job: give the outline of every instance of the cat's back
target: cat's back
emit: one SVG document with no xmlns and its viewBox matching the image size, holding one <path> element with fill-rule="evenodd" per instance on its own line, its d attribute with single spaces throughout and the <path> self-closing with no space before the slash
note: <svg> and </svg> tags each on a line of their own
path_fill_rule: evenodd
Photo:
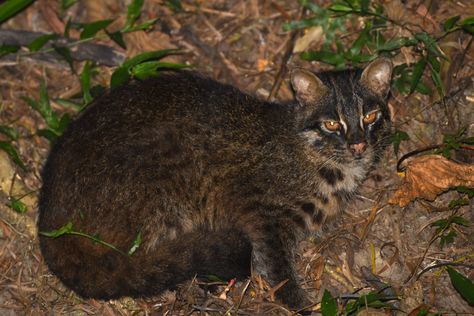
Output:
<svg viewBox="0 0 474 316">
<path fill-rule="evenodd" d="M 225 133 L 231 129 L 241 129 L 254 130 L 259 128 L 265 121 L 266 112 L 274 112 L 268 110 L 269 104 L 263 102 L 242 92 L 235 87 L 217 82 L 202 75 L 191 71 L 166 72 L 160 76 L 129 84 L 112 90 L 92 103 L 70 125 L 64 135 L 60 138 L 56 147 L 70 147 L 76 143 L 78 147 L 99 146 L 105 146 L 110 142 L 116 142 L 115 146 L 139 139 L 153 139 L 156 133 L 162 133 L 167 129 L 172 128 L 181 133 L 199 134 L 200 132 L 218 134 L 220 130 Z M 274 118 L 278 120 L 279 113 Z M 116 143 L 117 138 L 122 141 Z M 67 146 L 60 145 L 67 142 Z"/>
<path fill-rule="evenodd" d="M 89 202 L 85 197 L 90 196 L 97 200 L 103 195 L 102 200 L 135 199 L 146 195 L 141 192 L 160 185 L 185 187 L 201 185 L 204 174 L 225 172 L 229 165 L 236 165 L 247 159 L 258 159 L 259 148 L 288 125 L 285 107 L 260 101 L 229 85 L 222 84 L 196 73 L 184 71 L 164 74 L 158 77 L 132 83 L 109 92 L 95 101 L 76 118 L 53 146 L 43 171 L 43 187 L 40 202 L 46 209 L 53 203 L 64 206 Z"/>
</svg>

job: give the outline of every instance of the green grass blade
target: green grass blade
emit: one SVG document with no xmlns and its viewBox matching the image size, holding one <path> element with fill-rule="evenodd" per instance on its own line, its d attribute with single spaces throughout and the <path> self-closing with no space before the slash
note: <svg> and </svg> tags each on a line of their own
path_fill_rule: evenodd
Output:
<svg viewBox="0 0 474 316">
<path fill-rule="evenodd" d="M 18 138 L 18 132 L 13 128 L 8 126 L 2 125 L 0 125 L 0 133 L 4 135 L 5 135 L 12 140 L 17 140 Z"/>
<path fill-rule="evenodd" d="M 27 171 L 28 169 L 21 159 L 20 158 L 15 148 L 8 142 L 4 141 L 0 141 L 0 149 L 6 152 L 9 156 L 23 171 Z"/>
<path fill-rule="evenodd" d="M 83 99 L 84 105 L 86 105 L 92 102 L 93 98 L 90 92 L 90 87 L 91 89 L 90 83 L 91 79 L 92 67 L 92 63 L 88 60 L 85 64 L 83 69 L 80 75 L 80 82 L 83 94 Z"/>
<path fill-rule="evenodd" d="M 4 22 L 15 15 L 23 10 L 35 1 L 33 0 L 8 0 L 6 1 L 0 5 L 0 24 Z"/>
</svg>

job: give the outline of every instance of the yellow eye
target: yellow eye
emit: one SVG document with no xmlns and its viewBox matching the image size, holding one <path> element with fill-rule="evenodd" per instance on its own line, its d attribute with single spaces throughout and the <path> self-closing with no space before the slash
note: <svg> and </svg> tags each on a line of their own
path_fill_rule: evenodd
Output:
<svg viewBox="0 0 474 316">
<path fill-rule="evenodd" d="M 364 116 L 363 119 L 363 123 L 367 125 L 372 123 L 376 120 L 378 112 L 379 111 L 376 111 L 369 113 Z"/>
<path fill-rule="evenodd" d="M 337 131 L 341 128 L 341 124 L 335 121 L 324 121 L 324 127 L 330 131 Z"/>
</svg>

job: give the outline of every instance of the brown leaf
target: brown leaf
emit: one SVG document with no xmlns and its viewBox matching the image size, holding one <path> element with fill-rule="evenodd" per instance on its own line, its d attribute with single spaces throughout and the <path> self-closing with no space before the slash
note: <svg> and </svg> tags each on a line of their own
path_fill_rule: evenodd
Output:
<svg viewBox="0 0 474 316">
<path fill-rule="evenodd" d="M 389 204 L 397 204 L 401 207 L 405 206 L 415 199 L 420 197 L 431 201 L 435 199 L 438 195 L 452 187 L 461 186 L 474 187 L 474 165 L 470 165 L 457 163 L 438 155 L 429 155 L 416 157 L 410 160 L 406 168 L 404 184 L 395 192 L 389 200 Z"/>
<path fill-rule="evenodd" d="M 304 51 L 308 49 L 311 44 L 322 41 L 324 36 L 323 30 L 321 26 L 315 26 L 310 28 L 309 28 L 302 37 L 298 38 L 295 43 L 293 50 L 293 53 L 299 53 Z"/>
</svg>

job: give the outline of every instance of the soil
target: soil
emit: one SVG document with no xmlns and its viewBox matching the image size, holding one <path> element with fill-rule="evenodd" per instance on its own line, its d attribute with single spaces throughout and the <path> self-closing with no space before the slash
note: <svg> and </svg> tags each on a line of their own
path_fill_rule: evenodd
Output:
<svg viewBox="0 0 474 316">
<path fill-rule="evenodd" d="M 390 196 L 404 182 L 396 173 L 397 160 L 405 153 L 442 142 L 444 133 L 454 133 L 465 126 L 467 135 L 474 135 L 474 48 L 472 35 L 457 30 L 440 40 L 440 47 L 450 60 L 443 62 L 441 72 L 447 98 L 442 103 L 438 95 L 427 96 L 416 92 L 407 96 L 394 91 L 390 99 L 395 129 L 405 131 L 411 139 L 402 142 L 398 154 L 389 148 L 379 165 L 370 175 L 356 199 L 332 227 L 328 227 L 320 237 L 303 242 L 296 261 L 303 288 L 307 289 L 315 303 L 314 310 L 318 310 L 324 289 L 341 298 L 353 297 L 375 291 L 399 297 L 390 303 L 395 310 L 364 308 L 362 313 L 374 315 L 407 314 L 416 315 L 422 308 L 445 315 L 474 314 L 474 308 L 466 303 L 453 287 L 443 264 L 458 264 L 453 267 L 472 281 L 474 277 L 474 226 L 453 225 L 456 238 L 442 247 L 431 224 L 454 214 L 474 223 L 472 204 L 452 209 L 448 207 L 449 202 L 464 196 L 452 191 L 441 195 L 433 202 L 418 200 L 403 208 L 386 203 Z M 23 96 L 38 99 L 41 81 L 46 84 L 50 98 L 77 98 L 81 91 L 78 75 L 73 73 L 66 62 L 59 58 L 40 58 L 34 54 L 17 58 L 0 58 L 0 85 L 1 101 L 0 124 L 14 128 L 18 133 L 18 139 L 11 142 L 29 169 L 24 171 L 12 162 L 6 153 L 0 152 L 0 315 L 294 315 L 287 308 L 274 300 L 273 293 L 257 275 L 244 281 L 204 283 L 193 279 L 175 292 L 167 292 L 157 297 L 135 300 L 128 298 L 110 301 L 85 300 L 66 288 L 46 268 L 39 249 L 35 224 L 37 215 L 37 196 L 41 183 L 40 171 L 50 149 L 50 142 L 36 133 L 46 125 L 41 116 L 24 101 Z M 332 68 L 321 63 L 303 61 L 292 49 L 309 31 L 283 32 L 284 23 L 311 15 L 298 2 L 255 0 L 162 1 L 148 0 L 143 7 L 142 19 L 159 18 L 152 31 L 131 33 L 125 37 L 128 47 L 124 50 L 108 39 L 94 42 L 112 47 L 119 57 L 132 56 L 141 52 L 169 48 L 180 48 L 180 53 L 166 60 L 190 64 L 197 70 L 223 82 L 232 84 L 263 99 L 290 100 L 293 96 L 288 80 L 287 70 L 298 66 L 318 71 Z M 129 1 L 105 1 L 83 0 L 62 13 L 58 1 L 40 0 L 1 26 L 0 30 L 12 29 L 48 33 L 62 33 L 69 17 L 75 22 L 88 22 L 103 19 L 114 19 L 111 31 L 124 23 Z M 474 16 L 474 4 L 469 0 L 450 1 L 380 1 L 389 17 L 415 30 L 435 35 L 442 33 L 441 23 L 451 16 Z M 395 65 L 415 61 L 419 47 L 409 47 L 401 50 L 393 59 Z M 97 65 L 92 84 L 107 86 L 113 68 Z M 341 38 L 348 44 L 355 39 L 363 23 L 358 19 Z M 472 149 L 458 151 L 452 158 L 466 164 L 473 164 Z M 12 198 L 20 198 L 27 208 L 23 214 L 10 209 Z M 316 35 L 312 42 L 299 44 L 314 52 L 321 47 L 322 39 Z M 393 26 L 387 29 L 388 36 L 407 36 L 401 27 Z M 56 102 L 52 102 L 55 112 L 75 112 Z M 77 61 L 73 64 L 78 74 L 85 63 Z M 182 8 L 174 12 L 169 3 L 181 3 Z M 318 0 L 317 4 L 325 8 L 330 2 Z M 437 90 L 425 74 L 428 85 Z M 340 306 L 347 303 L 346 299 L 339 299 Z"/>
</svg>

